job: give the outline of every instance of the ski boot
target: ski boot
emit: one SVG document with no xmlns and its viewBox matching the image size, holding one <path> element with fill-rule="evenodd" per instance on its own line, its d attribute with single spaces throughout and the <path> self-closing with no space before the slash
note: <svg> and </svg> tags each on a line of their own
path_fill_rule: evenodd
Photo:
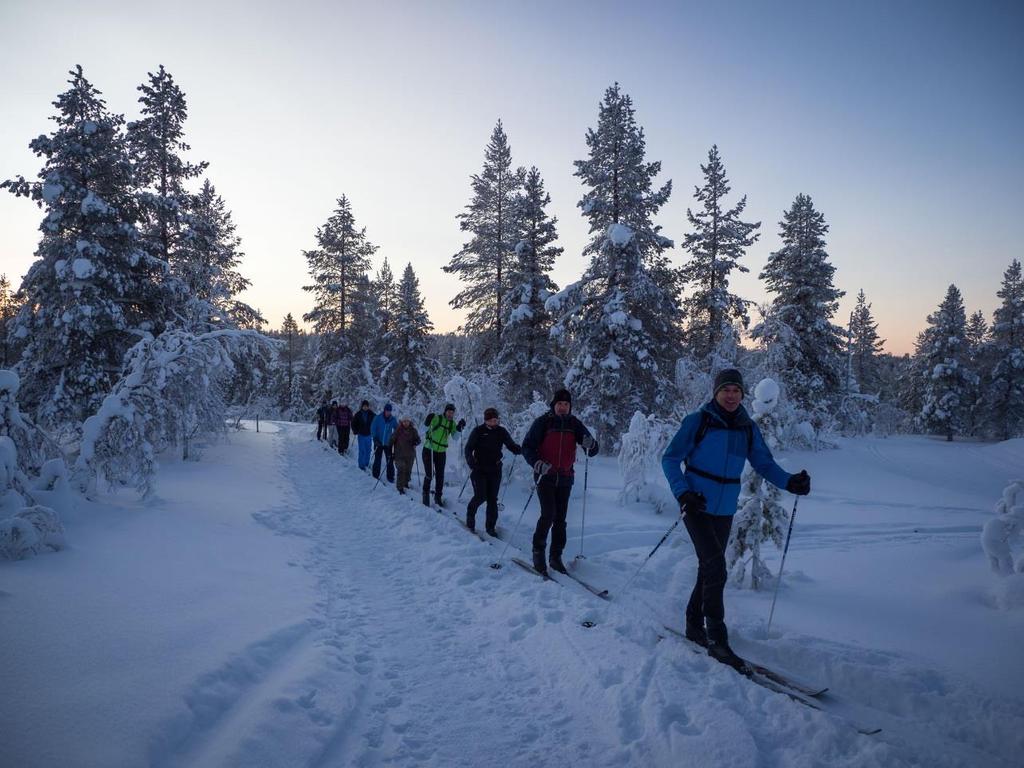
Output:
<svg viewBox="0 0 1024 768">
<path fill-rule="evenodd" d="M 495 526 L 490 526 L 486 528 L 486 534 L 497 539 L 498 537 Z"/>
<path fill-rule="evenodd" d="M 709 642 L 707 634 L 702 621 L 698 623 L 687 620 L 685 628 L 685 635 L 686 639 L 704 648 L 709 648 Z"/>
<path fill-rule="evenodd" d="M 467 511 L 466 519 L 465 523 L 467 528 L 472 532 L 476 533 L 475 524 L 475 514 L 469 513 Z"/>
<path fill-rule="evenodd" d="M 726 642 L 715 642 L 711 641 L 708 646 L 708 655 L 712 658 L 731 667 L 741 674 L 746 675 L 750 675 L 752 671 L 746 661 L 737 655 Z"/>
<path fill-rule="evenodd" d="M 547 575 L 547 568 L 545 562 L 545 553 L 544 549 L 534 549 L 532 552 L 533 566 L 535 570 L 542 574 Z"/>
<path fill-rule="evenodd" d="M 439 494 L 435 494 L 434 499 L 435 505 L 440 508 L 444 508 L 444 504 L 442 496 Z"/>
<path fill-rule="evenodd" d="M 430 496 L 429 491 L 424 491 L 422 495 L 422 505 L 430 507 Z"/>
<path fill-rule="evenodd" d="M 552 551 L 549 556 L 549 566 L 554 570 L 567 575 L 567 570 L 561 558 L 561 553 L 556 553 Z"/>
</svg>

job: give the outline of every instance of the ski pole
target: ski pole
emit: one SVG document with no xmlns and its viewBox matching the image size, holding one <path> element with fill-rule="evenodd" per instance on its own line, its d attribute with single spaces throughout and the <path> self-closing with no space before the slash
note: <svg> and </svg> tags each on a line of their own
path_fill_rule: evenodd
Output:
<svg viewBox="0 0 1024 768">
<path fill-rule="evenodd" d="M 504 511 L 504 504 L 503 502 L 514 468 L 515 463 L 513 459 L 509 466 L 509 470 L 507 474 L 504 487 L 502 490 L 501 496 L 497 506 L 499 511 Z"/>
<path fill-rule="evenodd" d="M 586 506 L 589 468 L 589 453 L 585 459 L 585 472 L 582 511 L 580 542 L 579 552 L 573 560 L 586 559 L 583 553 L 583 548 Z"/>
<path fill-rule="evenodd" d="M 538 475 L 536 480 L 532 485 L 530 493 L 514 528 L 505 547 L 502 551 L 497 561 L 489 566 L 494 569 L 498 569 L 502 568 L 502 561 L 516 534 L 527 509 L 543 475 Z"/>
<path fill-rule="evenodd" d="M 766 631 L 766 635 L 770 630 L 783 571 L 784 564 L 792 533 L 799 496 L 795 496 L 791 517 L 781 561 L 779 573 L 777 580 L 772 602 Z"/>
<path fill-rule="evenodd" d="M 673 524 L 664 535 L 658 543 L 652 550 L 641 564 L 637 570 L 624 586 L 620 595 L 624 593 L 636 578 L 642 569 L 675 529 L 682 518 L 680 516 Z"/>
</svg>

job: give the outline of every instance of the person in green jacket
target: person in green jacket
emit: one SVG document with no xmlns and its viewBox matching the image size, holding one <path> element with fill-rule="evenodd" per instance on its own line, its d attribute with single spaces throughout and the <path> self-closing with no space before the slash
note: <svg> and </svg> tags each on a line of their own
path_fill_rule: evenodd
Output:
<svg viewBox="0 0 1024 768">
<path fill-rule="evenodd" d="M 429 506 L 431 481 L 435 477 L 434 501 L 438 506 L 443 506 L 443 492 L 446 455 L 449 439 L 456 431 L 461 432 L 465 426 L 465 419 L 454 422 L 455 408 L 454 404 L 445 404 L 443 415 L 428 414 L 424 422 L 426 431 L 422 453 L 424 472 L 424 482 L 422 494 L 423 504 Z"/>
</svg>

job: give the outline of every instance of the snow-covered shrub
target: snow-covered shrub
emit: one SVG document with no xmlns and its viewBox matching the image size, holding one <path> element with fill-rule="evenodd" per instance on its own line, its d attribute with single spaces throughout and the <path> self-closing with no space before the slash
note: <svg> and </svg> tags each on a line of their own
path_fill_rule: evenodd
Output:
<svg viewBox="0 0 1024 768">
<path fill-rule="evenodd" d="M 1016 480 L 1004 489 L 1001 499 L 994 508 L 998 516 L 987 521 L 983 527 L 981 541 L 993 572 L 1003 576 L 1009 576 L 1015 573 L 1024 573 L 1024 554 L 1015 561 L 1010 544 L 1019 540 L 1024 532 L 1024 480 Z"/>
<path fill-rule="evenodd" d="M 982 530 L 981 541 L 993 571 L 1002 577 L 995 588 L 996 604 L 1005 609 L 1024 608 L 1024 553 L 1014 558 L 1012 545 L 1018 543 L 1024 535 L 1024 480 L 1015 480 L 1006 487 L 999 502 L 995 505 L 996 517 L 987 521 Z"/>
<path fill-rule="evenodd" d="M 224 431 L 226 408 L 220 389 L 235 370 L 235 359 L 244 356 L 253 357 L 269 345 L 269 339 L 254 331 L 224 330 L 198 335 L 178 330 L 169 330 L 157 337 L 147 336 L 128 352 L 124 375 L 105 398 L 98 412 L 84 421 L 80 453 L 75 467 L 76 479 L 83 490 L 92 489 L 99 474 L 111 485 L 132 485 L 144 495 L 150 490 L 157 454 L 173 446 L 183 446 L 186 459 L 191 441 L 199 434 Z"/>
<path fill-rule="evenodd" d="M 675 508 L 675 501 L 664 482 L 656 481 L 650 485 L 647 475 L 649 469 L 654 469 L 657 479 L 662 477 L 660 461 L 666 446 L 677 429 L 677 425 L 660 419 L 653 415 L 645 416 L 639 411 L 632 416 L 629 429 L 621 436 L 618 463 L 623 483 L 618 498 L 620 503 L 643 501 L 652 503 L 659 514 L 666 508 Z"/>
<path fill-rule="evenodd" d="M 18 377 L 12 371 L 0 370 L 0 559 L 21 559 L 47 548 L 58 550 L 64 547 L 63 528 L 55 508 L 63 512 L 69 511 L 72 504 L 71 492 L 63 459 L 41 460 L 47 440 L 34 425 L 20 414 L 15 398 L 19 385 Z M 26 462 L 25 455 L 36 458 Z M 19 450 L 19 445 L 25 446 L 25 451 Z"/>
<path fill-rule="evenodd" d="M 781 548 L 790 513 L 781 505 L 782 490 L 763 479 L 748 463 L 742 475 L 740 496 L 731 539 L 726 551 L 731 583 L 741 587 L 747 585 L 756 590 L 771 580 L 771 574 L 761 558 L 761 544 L 769 540 Z M 769 448 L 774 450 L 779 447 L 781 425 L 777 418 L 780 393 L 778 384 L 771 378 L 762 380 L 755 388 L 752 409 L 752 418 L 759 427 Z"/>
</svg>

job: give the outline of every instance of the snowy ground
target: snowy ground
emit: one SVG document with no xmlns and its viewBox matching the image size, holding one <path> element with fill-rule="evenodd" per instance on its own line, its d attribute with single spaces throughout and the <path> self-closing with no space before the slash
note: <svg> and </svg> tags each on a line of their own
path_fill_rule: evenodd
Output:
<svg viewBox="0 0 1024 768">
<path fill-rule="evenodd" d="M 847 441 L 837 451 L 787 456 L 789 469 L 808 467 L 815 492 L 801 501 L 771 639 L 763 632 L 771 595 L 730 590 L 726 603 L 737 650 L 829 688 L 821 713 L 763 689 L 658 633 L 663 623 L 678 624 L 696 565 L 681 525 L 625 594 L 621 588 L 673 521 L 643 505 L 617 506 L 618 473 L 611 459 L 591 462 L 584 552 L 577 573 L 613 592 L 608 603 L 571 584 L 545 583 L 510 564 L 493 570 L 502 548 L 480 542 L 452 520 L 395 493 L 311 439 L 308 426 L 265 424 L 208 450 L 203 462 L 165 465 L 155 498 L 141 505 L 128 494 L 83 504 L 66 525 L 70 550 L 0 566 L 0 714 L 3 766 L 836 766 L 1012 766 L 1024 755 L 1024 611 L 999 611 L 977 534 L 1004 486 L 1024 468 L 1024 440 L 992 446 L 913 438 Z M 528 493 L 522 477 L 513 481 L 499 528 L 510 534 Z M 570 510 L 570 560 L 579 546 L 580 481 Z M 534 499 L 515 540 L 524 546 L 537 513 Z M 849 720 L 885 729 L 876 736 L 860 735 Z"/>
</svg>

